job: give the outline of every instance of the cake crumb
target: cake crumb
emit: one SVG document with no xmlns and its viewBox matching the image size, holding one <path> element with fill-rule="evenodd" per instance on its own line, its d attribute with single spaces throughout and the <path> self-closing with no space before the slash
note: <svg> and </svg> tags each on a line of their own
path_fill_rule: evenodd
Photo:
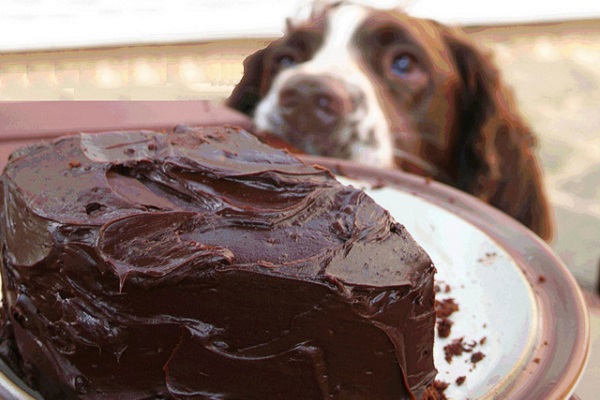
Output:
<svg viewBox="0 0 600 400">
<path fill-rule="evenodd" d="M 545 283 L 546 281 L 546 277 L 544 275 L 540 275 L 538 278 L 538 283 Z"/>
<path fill-rule="evenodd" d="M 496 259 L 498 255 L 497 253 L 493 252 L 488 252 L 484 255 L 485 256 L 478 259 L 477 258 L 477 262 L 478 262 L 485 265 L 489 265 L 493 263 Z"/>
<path fill-rule="evenodd" d="M 541 360 L 539 357 L 535 357 L 537 358 L 534 358 L 533 362 L 537 364 L 538 364 L 542 361 Z"/>
<path fill-rule="evenodd" d="M 466 376 L 461 376 L 457 378 L 455 382 L 457 386 L 461 386 L 465 381 L 466 380 Z"/>
<path fill-rule="evenodd" d="M 476 352 L 471 355 L 471 361 L 474 365 L 475 364 L 479 362 L 485 358 L 485 355 L 481 352 Z"/>
<path fill-rule="evenodd" d="M 438 380 L 435 380 L 431 386 L 427 387 L 421 399 L 422 400 L 448 400 L 444 393 L 444 391 L 448 388 L 449 384 L 446 382 Z"/>
<path fill-rule="evenodd" d="M 451 328 L 453 324 L 453 322 L 444 316 L 443 318 L 439 319 L 438 323 L 437 324 L 438 336 L 441 338 L 446 338 L 450 336 L 451 332 Z"/>
<path fill-rule="evenodd" d="M 435 300 L 435 307 L 436 315 L 440 318 L 447 318 L 455 312 L 459 310 L 459 306 L 458 305 L 453 298 L 449 298 L 441 301 Z"/>
<path fill-rule="evenodd" d="M 444 347 L 445 359 L 448 363 L 451 363 L 453 357 L 462 355 L 462 354 L 465 350 L 463 343 L 464 338 L 461 337 L 461 338 L 453 340 L 452 342 Z"/>
<path fill-rule="evenodd" d="M 441 338 L 447 338 L 450 336 L 453 323 L 449 318 L 455 312 L 459 311 L 459 307 L 453 298 L 448 298 L 440 301 L 436 300 L 434 306 L 438 320 L 437 325 L 438 336 Z M 446 284 L 446 290 L 450 287 Z"/>
</svg>

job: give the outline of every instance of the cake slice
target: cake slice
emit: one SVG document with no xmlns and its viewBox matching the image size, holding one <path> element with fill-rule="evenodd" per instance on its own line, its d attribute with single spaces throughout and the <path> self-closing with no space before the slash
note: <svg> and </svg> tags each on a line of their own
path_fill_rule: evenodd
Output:
<svg viewBox="0 0 600 400">
<path fill-rule="evenodd" d="M 361 190 L 341 185 L 326 169 L 306 165 L 286 152 L 266 146 L 245 130 L 227 126 L 181 127 L 171 132 L 136 131 L 73 135 L 35 145 L 13 154 L 1 178 L 2 199 L 0 233 L 2 249 L 2 357 L 44 398 L 129 399 L 418 399 L 436 375 L 432 351 L 434 336 L 434 265 L 408 232 Z"/>
</svg>

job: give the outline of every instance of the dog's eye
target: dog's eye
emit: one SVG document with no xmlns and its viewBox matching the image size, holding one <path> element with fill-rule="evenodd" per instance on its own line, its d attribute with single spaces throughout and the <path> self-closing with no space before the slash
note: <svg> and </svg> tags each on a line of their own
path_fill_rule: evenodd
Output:
<svg viewBox="0 0 600 400">
<path fill-rule="evenodd" d="M 269 75 L 273 77 L 278 74 L 282 71 L 298 64 L 301 57 L 292 49 L 284 48 L 280 48 L 273 51 L 264 62 L 266 71 L 268 71 Z"/>
<path fill-rule="evenodd" d="M 294 57 L 290 55 L 281 55 L 277 60 L 277 64 L 282 68 L 287 68 L 296 65 L 296 61 Z"/>
<path fill-rule="evenodd" d="M 390 88 L 396 91 L 404 93 L 416 93 L 425 88 L 430 79 L 430 75 L 423 61 L 425 61 L 422 55 L 417 52 L 410 46 L 404 45 L 400 45 L 390 49 L 384 54 L 381 60 L 381 74 L 390 84 Z"/>
<path fill-rule="evenodd" d="M 415 67 L 417 62 L 415 58 L 411 55 L 407 53 L 401 53 L 393 58 L 391 64 L 391 70 L 394 74 L 398 76 L 403 77 L 409 74 Z"/>
</svg>

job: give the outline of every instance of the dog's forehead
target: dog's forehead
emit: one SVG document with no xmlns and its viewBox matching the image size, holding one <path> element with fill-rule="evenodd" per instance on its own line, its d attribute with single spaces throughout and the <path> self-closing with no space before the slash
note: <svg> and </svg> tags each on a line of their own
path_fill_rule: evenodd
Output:
<svg viewBox="0 0 600 400">
<path fill-rule="evenodd" d="M 340 35 L 352 38 L 366 37 L 384 29 L 393 29 L 403 33 L 406 38 L 418 43 L 428 53 L 435 53 L 442 54 L 446 52 L 443 37 L 443 29 L 440 29 L 440 25 L 432 21 L 413 17 L 407 14 L 401 8 L 381 9 L 350 2 L 341 2 L 332 4 L 330 2 L 321 7 L 315 8 L 308 14 L 303 14 L 294 18 L 288 19 L 288 34 L 297 31 L 308 30 L 322 36 Z"/>
<path fill-rule="evenodd" d="M 401 10 L 397 9 L 395 10 L 371 10 L 368 15 L 363 21 L 357 33 L 357 36 L 368 36 L 380 31 L 391 30 L 400 34 L 408 41 L 413 43 L 423 50 L 423 52 L 436 59 L 448 61 L 447 59 L 449 55 L 444 38 L 444 28 L 440 24 L 430 20 L 417 18 L 407 14 Z"/>
</svg>

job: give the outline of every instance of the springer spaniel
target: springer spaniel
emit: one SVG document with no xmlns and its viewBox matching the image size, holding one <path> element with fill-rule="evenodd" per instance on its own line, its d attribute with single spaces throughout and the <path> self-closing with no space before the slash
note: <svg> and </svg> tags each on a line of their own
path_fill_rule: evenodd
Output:
<svg viewBox="0 0 600 400">
<path fill-rule="evenodd" d="M 544 192 L 540 168 L 534 153 L 535 137 L 517 113 L 512 99 L 489 58 L 475 47 L 462 32 L 432 21 L 411 17 L 398 10 L 379 10 L 345 1 L 315 7 L 310 19 L 289 22 L 285 36 L 247 58 L 244 64 L 244 75 L 227 101 L 228 105 L 253 117 L 256 130 L 278 138 L 305 153 L 348 159 L 382 168 L 400 168 L 426 175 L 472 194 L 506 212 L 548 241 L 553 235 L 549 204 Z"/>
</svg>

